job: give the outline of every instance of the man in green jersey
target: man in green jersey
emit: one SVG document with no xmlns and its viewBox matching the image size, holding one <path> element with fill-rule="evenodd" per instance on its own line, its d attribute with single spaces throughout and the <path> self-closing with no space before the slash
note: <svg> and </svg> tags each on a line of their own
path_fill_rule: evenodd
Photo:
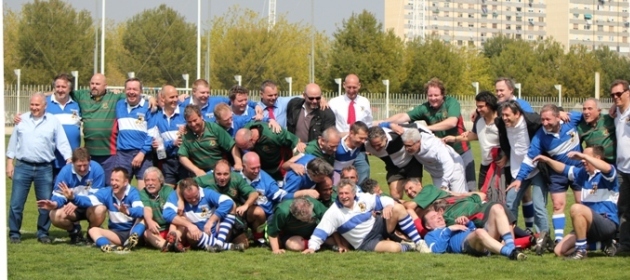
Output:
<svg viewBox="0 0 630 280">
<path fill-rule="evenodd" d="M 146 187 L 140 191 L 140 199 L 143 203 L 144 207 L 144 221 L 146 228 L 144 235 L 147 242 L 152 246 L 165 252 L 170 250 L 182 252 L 184 248 L 179 241 L 181 237 L 178 237 L 175 226 L 169 225 L 163 217 L 162 212 L 170 194 L 174 191 L 171 186 L 164 184 L 164 177 L 161 171 L 155 167 L 150 167 L 145 170 L 143 178 Z"/>
<path fill-rule="evenodd" d="M 616 164 L 616 136 L 614 119 L 607 114 L 603 115 L 600 112 L 598 99 L 590 98 L 583 103 L 582 112 L 582 119 L 578 124 L 577 129 L 580 140 L 588 147 L 596 145 L 602 146 L 604 149 L 604 160 L 610 164 Z"/>
<path fill-rule="evenodd" d="M 281 167 L 284 162 L 289 160 L 296 152 L 304 152 L 305 144 L 300 141 L 297 136 L 283 129 L 280 133 L 275 133 L 269 128 L 267 123 L 259 122 L 252 122 L 238 130 L 235 136 L 235 140 L 236 146 L 242 150 L 247 150 L 254 151 L 261 157 L 261 169 L 268 173 L 273 178 L 278 181 L 282 181 L 284 173 Z"/>
<path fill-rule="evenodd" d="M 323 131 L 321 136 L 320 136 L 315 140 L 308 142 L 305 149 L 305 154 L 311 154 L 317 157 L 325 159 L 330 165 L 334 165 L 335 153 L 339 144 L 340 144 L 341 138 L 339 131 L 333 126 Z M 298 159 L 292 159 L 294 161 Z"/>
<path fill-rule="evenodd" d="M 187 123 L 187 128 L 185 133 L 182 137 L 182 142 L 179 148 L 178 152 L 180 163 L 196 176 L 203 176 L 208 171 L 213 169 L 219 160 L 224 159 L 230 152 L 234 162 L 234 169 L 240 171 L 242 167 L 241 155 L 232 138 L 224 129 L 215 123 L 205 122 L 202 116 L 201 110 L 198 105 L 187 105 L 183 113 Z"/>
<path fill-rule="evenodd" d="M 260 195 L 252 186 L 248 184 L 241 174 L 237 172 L 230 171 L 230 164 L 224 159 L 218 161 L 212 173 L 194 178 L 198 185 L 204 188 L 208 188 L 230 197 L 234 202 L 236 207 L 235 211 L 237 219 L 232 229 L 232 233 L 227 240 L 234 240 L 234 243 L 243 243 L 248 246 L 247 238 L 245 235 L 247 229 L 247 225 L 251 226 L 253 232 L 264 230 L 259 228 L 266 222 L 266 216 L 263 209 L 255 203 Z"/>
</svg>

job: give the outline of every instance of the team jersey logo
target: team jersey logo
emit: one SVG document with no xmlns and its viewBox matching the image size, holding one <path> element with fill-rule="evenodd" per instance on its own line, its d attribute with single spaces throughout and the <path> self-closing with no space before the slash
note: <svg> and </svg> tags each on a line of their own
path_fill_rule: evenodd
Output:
<svg viewBox="0 0 630 280">
<path fill-rule="evenodd" d="M 588 192 L 591 194 L 595 194 L 598 188 L 598 184 L 597 183 L 593 183 L 592 185 L 592 189 Z"/>
<path fill-rule="evenodd" d="M 87 179 L 86 182 L 86 190 L 90 190 L 92 186 L 93 182 L 93 180 L 91 179 Z"/>
<path fill-rule="evenodd" d="M 256 190 L 259 194 L 259 195 L 256 201 L 257 203 L 257 205 L 263 205 L 267 203 L 268 201 L 267 196 L 266 198 L 264 190 Z"/>
<path fill-rule="evenodd" d="M 71 109 L 72 117 L 73 119 L 77 119 L 78 117 L 78 110 L 74 109 Z"/>
<path fill-rule="evenodd" d="M 215 147 L 217 144 L 216 139 L 212 138 L 210 138 L 209 141 L 209 143 L 211 147 Z"/>
<path fill-rule="evenodd" d="M 262 150 L 262 151 L 267 153 L 271 152 L 271 150 L 270 146 L 266 145 L 263 145 Z"/>
<path fill-rule="evenodd" d="M 202 207 L 201 212 L 201 217 L 202 217 L 206 218 L 209 214 L 209 209 L 205 207 Z"/>
<path fill-rule="evenodd" d="M 230 188 L 228 192 L 229 194 L 229 196 L 234 197 L 238 196 L 237 195 L 237 190 L 232 188 Z"/>
<path fill-rule="evenodd" d="M 214 118 L 214 113 L 206 113 L 206 118 L 210 119 L 213 118 Z"/>
<path fill-rule="evenodd" d="M 108 103 L 104 102 L 102 106 L 102 109 L 108 109 Z"/>
<path fill-rule="evenodd" d="M 140 124 L 145 121 L 145 114 L 143 113 L 137 113 L 137 119 L 136 123 L 139 124 Z"/>
<path fill-rule="evenodd" d="M 602 134 L 605 136 L 609 136 L 609 132 L 608 129 L 604 129 Z"/>
<path fill-rule="evenodd" d="M 366 210 L 366 204 L 364 202 L 360 202 L 358 205 L 360 209 L 361 212 L 365 212 Z"/>
</svg>

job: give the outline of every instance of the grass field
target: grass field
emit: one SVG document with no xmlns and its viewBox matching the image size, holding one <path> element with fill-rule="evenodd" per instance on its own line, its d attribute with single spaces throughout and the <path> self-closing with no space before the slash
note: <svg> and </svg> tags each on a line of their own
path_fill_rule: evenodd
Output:
<svg viewBox="0 0 630 280">
<path fill-rule="evenodd" d="M 325 251 L 312 255 L 304 255 L 289 252 L 283 255 L 273 255 L 269 250 L 256 248 L 247 250 L 243 253 L 227 252 L 217 254 L 195 251 L 182 254 L 160 253 L 154 249 L 140 248 L 126 255 L 105 254 L 96 248 L 69 246 L 62 240 L 58 240 L 51 245 L 43 245 L 37 242 L 35 235 L 37 214 L 34 194 L 32 190 L 27 203 L 22 229 L 24 233 L 21 244 L 8 244 L 8 269 L 10 279 L 156 279 L 187 279 L 191 278 L 224 279 L 242 279 L 247 278 L 270 279 L 410 279 L 422 278 L 433 279 L 460 279 L 464 278 L 479 279 L 627 279 L 630 275 L 625 269 L 630 259 L 623 257 L 609 258 L 598 252 L 589 254 L 589 259 L 579 262 L 564 261 L 550 254 L 539 257 L 529 253 L 526 262 L 515 262 L 499 256 L 481 258 L 459 255 L 422 255 L 418 253 L 388 254 L 353 252 L 342 254 Z M 379 159 L 371 158 L 372 176 L 380 182 L 385 182 L 384 166 Z M 51 227 L 51 236 L 60 239 L 68 237 L 65 231 Z M 479 163 L 479 149 L 474 143 L 475 159 Z M 10 196 L 11 182 L 7 180 L 7 204 Z M 567 228 L 571 227 L 567 210 Z M 428 183 L 429 176 L 425 176 L 424 184 Z M 571 194 L 568 201 L 573 201 Z"/>
</svg>

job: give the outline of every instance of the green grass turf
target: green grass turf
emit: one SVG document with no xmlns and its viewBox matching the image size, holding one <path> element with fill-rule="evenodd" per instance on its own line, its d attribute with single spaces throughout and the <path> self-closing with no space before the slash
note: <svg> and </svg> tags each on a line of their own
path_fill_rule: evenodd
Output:
<svg viewBox="0 0 630 280">
<path fill-rule="evenodd" d="M 598 252 L 590 253 L 589 259 L 579 262 L 564 261 L 550 254 L 539 257 L 531 253 L 525 262 L 510 261 L 500 256 L 478 258 L 462 255 L 424 255 L 414 252 L 399 254 L 387 254 L 356 252 L 341 254 L 325 251 L 310 255 L 288 252 L 283 255 L 274 255 L 267 249 L 253 248 L 243 252 L 227 252 L 212 254 L 201 251 L 193 251 L 182 254 L 160 253 L 154 249 L 140 248 L 126 255 L 105 254 L 96 248 L 70 246 L 60 240 L 50 245 L 39 244 L 35 237 L 37 213 L 34 193 L 32 189 L 26 206 L 22 229 L 24 233 L 22 244 L 8 244 L 8 269 L 10 279 L 191 279 L 207 278 L 236 279 L 250 278 L 267 279 L 306 279 L 310 278 L 327 279 L 464 279 L 558 279 L 587 278 L 619 279 L 628 277 L 628 273 L 622 268 L 628 265 L 628 258 L 622 257 L 609 258 Z M 377 158 L 371 158 L 372 176 L 385 186 L 384 164 Z M 68 238 L 65 231 L 51 227 L 51 236 L 60 239 Z M 473 148 L 476 164 L 480 163 L 478 146 L 474 143 Z M 7 179 L 7 208 L 11 189 L 11 182 Z M 567 207 L 567 233 L 571 226 Z M 567 206 L 573 203 L 573 196 L 569 193 Z M 430 177 L 425 174 L 424 184 L 429 184 Z M 548 208 L 551 214 L 551 202 Z"/>
</svg>

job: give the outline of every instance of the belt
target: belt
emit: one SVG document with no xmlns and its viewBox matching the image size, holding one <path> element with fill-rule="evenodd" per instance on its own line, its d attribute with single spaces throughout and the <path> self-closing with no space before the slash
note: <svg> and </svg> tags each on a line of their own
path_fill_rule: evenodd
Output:
<svg viewBox="0 0 630 280">
<path fill-rule="evenodd" d="M 18 159 L 19 162 L 30 165 L 37 166 L 42 166 L 49 165 L 53 163 L 52 161 L 50 162 L 42 162 L 40 163 L 27 161 L 25 160 Z"/>
</svg>

